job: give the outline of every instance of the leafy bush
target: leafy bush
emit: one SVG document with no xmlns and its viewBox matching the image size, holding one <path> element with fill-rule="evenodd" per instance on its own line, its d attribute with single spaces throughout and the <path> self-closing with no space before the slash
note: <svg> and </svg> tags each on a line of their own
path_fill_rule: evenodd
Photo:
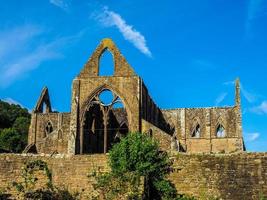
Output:
<svg viewBox="0 0 267 200">
<path fill-rule="evenodd" d="M 177 193 L 173 184 L 168 180 L 166 178 L 170 171 L 172 163 L 169 158 L 166 152 L 159 151 L 158 143 L 146 134 L 138 133 L 130 133 L 117 144 L 113 146 L 109 153 L 109 164 L 111 168 L 111 172 L 96 175 L 97 184 L 96 182 L 95 187 L 99 192 L 103 199 L 120 199 L 127 194 L 127 199 L 164 199 L 169 200 L 177 198 Z"/>
</svg>

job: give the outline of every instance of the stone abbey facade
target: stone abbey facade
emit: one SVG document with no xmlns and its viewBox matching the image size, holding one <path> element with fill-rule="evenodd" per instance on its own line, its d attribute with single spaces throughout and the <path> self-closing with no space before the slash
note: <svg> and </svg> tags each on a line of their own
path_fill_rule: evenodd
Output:
<svg viewBox="0 0 267 200">
<path fill-rule="evenodd" d="M 224 153 L 241 152 L 245 150 L 242 133 L 240 90 L 240 84 L 238 79 L 236 82 L 236 88 L 235 105 L 230 107 L 192 108 L 162 109 L 157 106 L 149 95 L 149 93 L 143 81 L 134 71 L 120 52 L 111 39 L 103 39 L 78 76 L 73 80 L 72 87 L 71 112 L 67 113 L 52 112 L 48 89 L 44 88 L 36 105 L 32 113 L 31 123 L 29 131 L 28 144 L 24 152 L 52 154 L 82 154 L 105 153 L 110 149 L 112 145 L 129 132 L 141 132 L 149 134 L 158 140 L 162 149 L 169 150 L 192 153 Z M 99 76 L 99 63 L 102 55 L 106 50 L 110 51 L 114 59 L 114 74 L 111 76 Z M 113 97 L 108 100 L 104 97 L 106 93 Z"/>
</svg>

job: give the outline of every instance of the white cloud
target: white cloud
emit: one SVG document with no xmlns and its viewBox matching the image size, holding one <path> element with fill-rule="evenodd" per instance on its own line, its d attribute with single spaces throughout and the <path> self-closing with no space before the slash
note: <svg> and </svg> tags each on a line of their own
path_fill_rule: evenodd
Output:
<svg viewBox="0 0 267 200">
<path fill-rule="evenodd" d="M 83 30 L 77 34 L 73 36 L 63 37 L 56 39 L 46 43 L 41 43 L 36 40 L 35 35 L 37 34 L 28 34 L 24 32 L 30 29 L 22 27 L 24 28 L 16 28 L 16 32 L 20 35 L 28 35 L 24 37 L 21 37 L 16 45 L 5 45 L 2 52 L 5 52 L 5 58 L 1 59 L 0 78 L 0 87 L 5 88 L 3 87 L 8 87 L 11 83 L 19 78 L 23 75 L 37 68 L 45 61 L 57 58 L 62 57 L 60 50 L 63 47 L 68 43 L 72 42 L 77 39 L 81 37 L 83 33 Z M 11 34 L 13 37 L 10 36 L 9 40 L 12 41 L 13 38 L 16 42 L 16 34 Z M 18 48 L 19 50 L 17 55 L 13 56 L 13 54 Z M 5 38 L 0 37 L 0 41 L 4 41 Z M 13 29 L 9 31 L 12 33 L 15 31 Z M 31 43 L 35 43 L 35 45 L 31 45 Z M 0 33 L 0 36 L 5 35 Z M 33 25 L 28 27 L 34 27 Z M 9 32 L 7 31 L 5 34 L 7 34 Z"/>
<path fill-rule="evenodd" d="M 245 89 L 242 83 L 240 83 L 240 89 L 241 93 L 249 103 L 253 103 L 254 102 L 258 99 L 258 95 L 252 93 Z M 224 85 L 235 85 L 235 81 L 227 81 L 229 82 L 225 82 Z"/>
<path fill-rule="evenodd" d="M 247 133 L 243 134 L 245 135 L 245 140 L 248 142 L 252 142 L 258 139 L 260 135 L 260 133 L 256 132 L 254 133 Z"/>
<path fill-rule="evenodd" d="M 54 51 L 53 46 L 52 44 L 46 44 L 48 45 L 40 46 L 32 52 L 19 58 L 15 61 L 11 63 L 4 66 L 5 71 L 3 72 L 1 77 L 0 79 L 0 83 L 7 86 L 24 73 L 26 73 L 38 67 L 43 61 L 51 59 L 56 58 L 60 55 Z"/>
<path fill-rule="evenodd" d="M 2 99 L 1 100 L 10 104 L 13 104 L 21 106 L 22 108 L 26 108 L 28 111 L 29 112 L 33 111 L 32 110 L 26 107 L 16 100 L 12 98 L 8 97 Z"/>
<path fill-rule="evenodd" d="M 9 97 L 5 98 L 1 100 L 4 101 L 10 104 L 13 104 L 22 106 L 22 104 L 15 100 Z"/>
<path fill-rule="evenodd" d="M 105 7 L 102 13 L 97 16 L 96 19 L 103 25 L 107 27 L 110 27 L 115 26 L 121 33 L 126 40 L 130 42 L 138 49 L 143 53 L 151 58 L 152 54 L 147 45 L 145 37 L 139 32 L 133 28 L 133 26 L 127 24 L 126 22 L 119 14 L 109 10 L 107 7 Z"/>
<path fill-rule="evenodd" d="M 227 93 L 225 92 L 223 93 L 222 93 L 217 97 L 215 101 L 215 105 L 217 106 L 224 100 L 227 95 Z"/>
<path fill-rule="evenodd" d="M 257 95 L 254 94 L 246 90 L 240 82 L 240 88 L 241 92 L 248 102 L 251 103 L 255 102 L 257 99 Z"/>
<path fill-rule="evenodd" d="M 246 23 L 246 36 L 250 36 L 251 34 L 251 30 L 253 26 L 255 20 L 264 16 L 267 14 L 267 0 L 249 0 L 248 5 L 248 9 Z"/>
<path fill-rule="evenodd" d="M 222 83 L 225 85 L 235 85 L 235 81 L 228 81 L 226 82 Z"/>
<path fill-rule="evenodd" d="M 65 0 L 50 0 L 50 3 L 66 11 L 68 11 L 69 7 L 69 3 Z"/>
<path fill-rule="evenodd" d="M 263 101 L 259 106 L 254 107 L 250 109 L 250 111 L 255 113 L 258 114 L 267 114 L 267 101 Z"/>
<path fill-rule="evenodd" d="M 40 27 L 26 24 L 21 26 L 14 27 L 8 30 L 4 30 L 0 32 L 0 55 L 1 59 L 0 61 L 4 60 L 6 57 L 17 52 L 18 51 L 20 51 L 22 46 L 26 46 L 24 45 L 29 42 L 32 38 L 42 33 L 42 31 Z"/>
</svg>

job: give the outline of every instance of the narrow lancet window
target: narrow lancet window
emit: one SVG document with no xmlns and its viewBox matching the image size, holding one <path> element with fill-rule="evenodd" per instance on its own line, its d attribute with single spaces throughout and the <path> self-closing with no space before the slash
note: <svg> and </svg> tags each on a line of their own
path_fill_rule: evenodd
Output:
<svg viewBox="0 0 267 200">
<path fill-rule="evenodd" d="M 99 67 L 99 76 L 113 76 L 114 74 L 114 65 L 113 56 L 110 52 L 109 50 L 105 50 L 102 54 L 100 58 Z"/>
<path fill-rule="evenodd" d="M 193 131 L 192 136 L 194 138 L 200 138 L 200 125 L 198 124 Z"/>
<path fill-rule="evenodd" d="M 216 135 L 218 137 L 225 137 L 226 133 L 225 135 L 225 130 L 223 126 L 220 124 L 219 124 L 217 128 Z"/>
<path fill-rule="evenodd" d="M 45 131 L 46 135 L 47 135 L 53 132 L 53 127 L 51 122 L 49 121 L 48 121 L 45 127 Z"/>
</svg>

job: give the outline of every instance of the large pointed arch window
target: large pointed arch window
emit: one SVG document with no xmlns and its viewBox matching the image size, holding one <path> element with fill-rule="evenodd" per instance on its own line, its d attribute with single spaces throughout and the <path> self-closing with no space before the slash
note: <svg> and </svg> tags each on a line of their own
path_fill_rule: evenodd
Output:
<svg viewBox="0 0 267 200">
<path fill-rule="evenodd" d="M 223 137 L 227 136 L 226 135 L 225 129 L 222 124 L 219 124 L 217 127 L 216 132 L 216 136 L 220 138 Z"/>
<path fill-rule="evenodd" d="M 80 153 L 86 154 L 87 153 L 107 153 L 114 143 L 119 142 L 121 138 L 125 136 L 128 132 L 128 123 L 126 110 L 122 101 L 118 95 L 108 89 L 103 89 L 96 94 L 88 104 L 82 120 L 81 134 L 80 143 Z"/>
<path fill-rule="evenodd" d="M 191 136 L 194 138 L 200 138 L 201 134 L 201 131 L 200 126 L 201 125 L 197 124 L 194 129 Z"/>
</svg>

